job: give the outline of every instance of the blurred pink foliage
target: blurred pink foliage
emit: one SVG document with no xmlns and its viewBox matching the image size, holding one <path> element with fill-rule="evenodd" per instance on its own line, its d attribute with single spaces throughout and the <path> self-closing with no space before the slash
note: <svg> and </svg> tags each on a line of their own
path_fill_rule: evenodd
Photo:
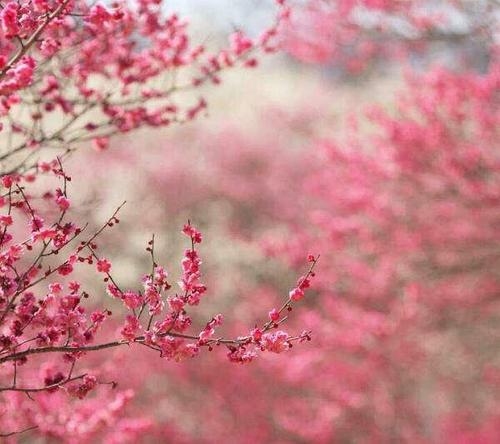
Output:
<svg viewBox="0 0 500 444">
<path fill-rule="evenodd" d="M 458 62 L 461 66 L 471 66 L 478 51 L 490 56 L 492 51 L 498 51 L 495 33 L 498 28 L 497 2 L 488 0 L 475 2 L 464 0 L 429 1 L 425 0 L 309 0 L 302 3 L 292 18 L 286 34 L 285 47 L 292 55 L 305 62 L 325 64 L 334 63 L 339 67 L 346 69 L 351 75 L 364 72 L 377 60 L 386 63 L 388 59 L 396 58 L 403 60 L 409 56 L 428 53 L 444 44 L 455 49 Z M 474 45 L 475 50 L 471 50 L 470 45 Z"/>
<path fill-rule="evenodd" d="M 264 120 L 280 130 L 251 135 L 243 130 L 203 131 L 203 144 L 208 151 L 198 170 L 187 157 L 187 146 L 201 136 L 194 131 L 188 140 L 181 138 L 160 149 L 167 165 L 182 156 L 191 168 L 185 183 L 178 174 L 166 175 L 164 163 L 149 165 L 151 175 L 136 192 L 145 195 L 156 189 L 160 200 L 170 197 L 165 204 L 166 214 L 185 211 L 203 211 L 210 201 L 224 201 L 232 208 L 227 228 L 233 238 L 260 244 L 264 252 L 295 267 L 302 263 L 304 249 L 321 252 L 314 297 L 306 301 L 308 309 L 296 314 L 291 322 L 314 331 L 311 346 L 298 349 L 285 360 L 265 359 L 248 369 L 219 368 L 215 359 L 167 370 L 177 385 L 145 394 L 175 406 L 165 426 L 177 423 L 178 442 L 223 442 L 234 439 L 240 442 L 335 442 L 350 441 L 385 442 L 393 439 L 405 442 L 495 442 L 498 435 L 500 369 L 497 356 L 499 275 L 499 126 L 498 97 L 500 70 L 493 64 L 486 74 L 455 73 L 439 67 L 422 76 L 409 76 L 392 109 L 372 105 L 356 119 L 350 117 L 343 137 L 314 139 L 303 135 L 300 144 L 309 144 L 305 151 L 288 143 L 317 116 L 301 110 L 288 115 L 273 112 Z M 182 420 L 201 404 L 213 405 L 210 415 L 194 426 Z M 259 301 L 274 304 L 280 282 L 253 290 Z M 233 302 L 251 318 L 259 314 L 249 301 L 241 300 Z M 132 151 L 121 161 L 147 168 Z M 358 130 L 367 121 L 372 122 L 368 134 Z M 158 423 L 149 432 L 163 433 Z"/>
</svg>

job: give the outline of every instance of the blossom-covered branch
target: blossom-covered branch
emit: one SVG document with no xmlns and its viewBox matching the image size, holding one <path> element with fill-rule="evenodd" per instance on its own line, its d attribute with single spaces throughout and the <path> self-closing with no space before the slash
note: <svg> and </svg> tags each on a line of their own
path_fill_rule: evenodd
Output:
<svg viewBox="0 0 500 444">
<path fill-rule="evenodd" d="M 189 238 L 190 248 L 185 251 L 182 263 L 182 274 L 178 284 L 180 291 L 174 293 L 165 269 L 156 263 L 153 237 L 147 248 L 151 256 L 151 271 L 142 277 L 142 290 L 122 289 L 113 276 L 111 262 L 98 253 L 98 239 L 106 229 L 119 223 L 118 212 L 124 204 L 120 205 L 107 221 L 85 240 L 77 241 L 85 231 L 67 219 L 71 204 L 68 194 L 68 183 L 72 180 L 64 171 L 60 159 L 38 165 L 40 173 L 62 182 L 62 186 L 42 193 L 41 199 L 49 204 L 43 217 L 35 202 L 39 199 L 31 191 L 30 181 L 21 175 L 3 177 L 2 182 L 5 190 L 1 203 L 8 208 L 7 214 L 0 216 L 0 222 L 3 226 L 0 259 L 0 269 L 2 273 L 0 308 L 0 365 L 12 364 L 12 384 L 0 388 L 0 392 L 8 391 L 29 394 L 45 391 L 49 392 L 66 387 L 69 393 L 81 398 L 100 383 L 98 379 L 87 371 L 73 377 L 75 366 L 80 366 L 84 356 L 91 352 L 127 345 L 137 344 L 158 351 L 163 358 L 177 361 L 196 356 L 203 347 L 212 350 L 215 345 L 227 346 L 229 359 L 234 362 L 249 362 L 261 351 L 282 352 L 292 347 L 292 342 L 310 340 L 310 333 L 306 331 L 294 336 L 281 331 L 273 331 L 287 319 L 281 315 L 286 310 L 291 311 L 293 303 L 300 300 L 309 286 L 318 258 L 309 255 L 310 268 L 287 297 L 281 308 L 270 310 L 269 320 L 245 335 L 233 339 L 217 336 L 215 328 L 222 324 L 223 318 L 220 314 L 213 317 L 199 333 L 189 333 L 193 322 L 186 309 L 198 305 L 208 289 L 201 281 L 201 259 L 196 248 L 202 241 L 202 234 L 189 223 L 184 226 L 183 233 Z M 77 272 L 78 264 L 91 266 L 106 283 L 109 296 L 122 302 L 125 315 L 117 318 L 107 307 L 101 307 L 89 313 L 83 303 L 90 296 L 77 280 L 68 280 Z M 60 354 L 71 366 L 66 376 L 61 371 L 45 376 L 45 385 L 30 387 L 19 384 L 19 372 L 29 359 L 48 354 Z M 118 338 L 110 341 L 98 341 L 98 333 L 106 320 L 119 323 L 123 319 Z M 47 217 L 52 217 L 53 223 L 47 224 Z"/>
<path fill-rule="evenodd" d="M 274 52 L 278 46 L 278 31 L 290 13 L 284 2 L 279 1 L 277 15 L 273 23 L 253 40 L 240 31 L 231 34 L 227 47 L 211 51 L 207 46 L 192 43 L 188 30 L 188 23 L 175 14 L 164 16 L 161 1 L 143 0 L 134 6 L 125 1 L 106 6 L 99 4 L 89 5 L 85 2 L 33 1 L 24 2 L 8 1 L 0 13 L 0 27 L 3 32 L 0 38 L 0 129 L 8 130 L 9 134 L 0 145 L 0 170 L 3 174 L 32 171 L 36 167 L 37 157 L 43 157 L 42 148 L 59 150 L 61 155 L 70 153 L 82 142 L 91 141 L 97 150 L 106 149 L 111 136 L 143 127 L 163 127 L 192 120 L 207 108 L 207 101 L 196 91 L 206 84 L 219 85 L 223 71 L 237 67 L 255 67 L 259 53 Z M 23 118 L 17 117 L 22 109 Z"/>
</svg>

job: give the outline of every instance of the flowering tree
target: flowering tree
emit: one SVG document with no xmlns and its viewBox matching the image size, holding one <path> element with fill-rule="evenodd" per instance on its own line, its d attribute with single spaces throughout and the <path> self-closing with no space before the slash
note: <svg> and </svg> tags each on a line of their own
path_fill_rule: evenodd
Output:
<svg viewBox="0 0 500 444">
<path fill-rule="evenodd" d="M 261 239 L 265 251 L 294 265 L 300 265 L 305 245 L 323 253 L 316 285 L 318 294 L 296 320 L 319 333 L 311 347 L 299 349 L 287 362 L 268 360 L 244 372 L 228 367 L 216 373 L 212 363 L 175 369 L 176 382 L 147 396 L 176 405 L 170 418 L 179 428 L 183 418 L 200 405 L 214 405 L 214 413 L 190 429 L 176 442 L 208 442 L 234 440 L 247 442 L 497 442 L 499 434 L 498 297 L 500 286 L 498 271 L 499 127 L 499 71 L 494 43 L 484 46 L 490 61 L 484 72 L 435 68 L 421 75 L 408 75 L 403 91 L 382 105 L 368 107 L 363 115 L 348 119 L 343 128 L 344 137 L 313 129 L 323 114 L 324 126 L 330 125 L 327 108 L 308 114 L 306 106 L 293 112 L 270 112 L 261 124 L 272 128 L 250 133 L 237 128 L 232 131 L 193 133 L 187 146 L 200 139 L 211 152 L 197 175 L 201 183 L 186 187 L 182 176 L 163 175 L 170 158 L 150 174 L 141 195 L 157 189 L 160 196 L 172 196 L 165 208 L 187 208 L 206 212 L 210 200 L 230 206 L 231 232 L 240 242 L 251 234 Z M 261 300 L 273 301 L 282 283 L 260 278 L 268 284 L 252 291 Z M 194 193 L 187 201 L 175 201 L 174 196 L 189 188 Z M 250 307 L 236 299 L 234 311 L 245 314 Z M 299 139 L 306 149 L 293 150 Z M 132 154 L 129 160 L 133 164 L 141 160 Z M 183 152 L 182 140 L 174 140 Z"/>
<path fill-rule="evenodd" d="M 299 280 L 281 305 L 271 310 L 267 319 L 244 335 L 230 340 L 217 335 L 215 329 L 223 323 L 222 314 L 215 315 L 197 332 L 191 332 L 191 319 L 187 308 L 199 305 L 208 288 L 201 282 L 201 261 L 196 246 L 202 242 L 202 234 L 188 222 L 182 230 L 189 240 L 182 262 L 178 290 L 173 289 L 167 271 L 156 262 L 154 235 L 145 248 L 150 256 L 150 270 L 137 280 L 137 289 L 123 289 L 112 274 L 112 264 L 100 251 L 98 243 L 102 232 L 119 223 L 118 214 L 121 206 L 93 233 L 73 216 L 69 194 L 72 180 L 63 167 L 63 160 L 83 142 L 91 140 L 96 150 L 106 149 L 110 136 L 146 126 L 165 126 L 193 119 L 208 106 L 203 98 L 190 103 L 192 93 L 207 83 L 219 84 L 221 71 L 239 65 L 256 66 L 256 53 L 275 51 L 277 30 L 289 12 L 282 1 L 277 2 L 279 9 L 276 22 L 254 41 L 239 31 L 232 34 L 228 48 L 209 53 L 202 45 L 192 45 L 187 33 L 187 24 L 174 15 L 162 16 L 160 2 L 145 1 L 133 6 L 122 3 L 88 5 L 84 2 L 41 1 L 3 3 L 0 14 L 0 87 L 3 145 L 0 157 L 2 182 L 0 227 L 0 360 L 2 436 L 9 437 L 39 427 L 50 427 L 37 420 L 37 411 L 49 408 L 53 393 L 64 391 L 67 395 L 82 399 L 99 384 L 117 385 L 86 369 L 87 355 L 100 350 L 137 345 L 152 349 L 165 359 L 178 361 L 196 356 L 201 348 L 227 347 L 229 361 L 240 363 L 250 362 L 260 351 L 284 352 L 295 342 L 309 340 L 308 330 L 294 336 L 279 329 L 292 305 L 303 297 L 312 277 L 317 258 L 309 255 L 310 269 Z M 95 266 L 95 279 L 105 281 L 108 295 L 122 304 L 121 314 L 114 316 L 107 303 L 97 307 L 79 279 L 79 269 L 86 265 Z M 83 427 L 96 403 L 106 402 L 98 411 L 97 418 L 119 412 L 129 395 L 123 391 L 113 399 L 101 396 L 78 408 L 79 428 Z M 103 331 L 105 323 L 112 323 L 119 332 Z M 54 401 L 70 409 L 59 392 Z M 49 153 L 52 148 L 58 151 L 56 159 Z M 49 431 L 57 436 L 57 426 Z"/>
<path fill-rule="evenodd" d="M 298 108 L 288 115 L 271 110 L 262 120 L 271 127 L 257 132 L 242 129 L 194 131 L 156 149 L 155 161 L 142 186 L 135 189 L 143 199 L 157 189 L 155 204 L 163 207 L 156 217 L 160 220 L 175 212 L 207 215 L 214 204 L 227 209 L 226 241 L 243 256 L 248 239 L 253 246 L 260 239 L 263 251 L 291 266 L 301 266 L 305 245 L 322 252 L 314 297 L 305 301 L 306 307 L 292 321 L 316 332 L 311 346 L 295 350 L 289 360 L 275 360 L 270 355 L 249 368 L 218 368 L 215 360 L 205 360 L 170 370 L 157 370 L 158 386 L 144 387 L 139 381 L 136 389 L 155 404 L 173 406 L 166 418 L 155 420 L 169 429 L 156 432 L 176 442 L 213 441 L 301 442 L 384 441 L 496 442 L 498 434 L 498 357 L 496 320 L 498 316 L 498 159 L 498 67 L 493 63 L 487 73 L 455 73 L 441 67 L 421 76 L 408 76 L 403 90 L 387 104 L 368 107 L 363 114 L 343 125 L 343 136 L 316 137 L 317 109 Z M 241 261 L 245 274 L 232 288 L 248 288 L 255 298 L 273 305 L 283 286 L 283 274 L 272 261 L 265 261 L 266 269 Z M 232 326 L 237 330 L 259 313 L 251 303 L 234 295 L 225 298 L 241 324 Z M 192 426 L 184 421 L 199 405 L 212 405 L 215 412 Z M 195 169 L 196 147 L 189 149 L 200 138 L 210 155 Z M 224 249 L 219 282 L 239 272 L 228 266 Z M 181 157 L 186 164 L 187 179 L 180 174 L 164 174 L 168 165 L 182 166 Z M 147 168 L 134 151 L 120 161 Z M 218 282 L 215 290 L 224 298 L 224 287 Z M 249 279 L 248 269 L 255 269 L 255 280 Z M 134 226 L 124 228 L 132 235 Z"/>
<path fill-rule="evenodd" d="M 115 214 L 94 229 L 81 222 L 68 193 L 72 183 L 61 163 L 79 143 L 92 138 L 98 151 L 105 149 L 110 135 L 144 126 L 168 125 L 193 118 L 206 106 L 204 101 L 166 111 L 175 97 L 186 101 L 202 84 L 217 83 L 226 56 L 253 67 L 254 48 L 269 50 L 275 27 L 254 43 L 236 33 L 232 48 L 214 58 L 201 54 L 191 63 L 158 65 L 158 52 L 149 52 L 166 27 L 157 25 L 158 5 L 125 13 L 154 32 L 139 39 L 135 31 L 124 35 L 126 56 L 105 56 L 89 47 L 83 56 L 62 48 L 38 69 L 56 70 L 55 78 L 69 83 L 42 94 L 35 91 L 41 80 L 10 91 L 4 132 L 9 134 L 4 170 L 2 237 L 5 279 L 0 366 L 3 391 L 0 403 L 1 432 L 8 434 L 38 427 L 36 432 L 67 442 L 135 442 L 148 439 L 175 442 L 497 442 L 499 438 L 498 270 L 499 248 L 499 71 L 494 31 L 495 2 L 442 2 L 435 11 L 425 1 L 312 1 L 286 27 L 288 51 L 312 62 L 333 61 L 357 73 L 369 66 L 375 56 L 400 56 L 409 49 L 426 48 L 438 41 L 478 42 L 488 61 L 480 72 L 438 68 L 407 78 L 402 93 L 343 123 L 340 136 L 330 119 L 328 105 L 313 103 L 308 89 L 304 106 L 269 111 L 258 131 L 199 129 L 184 130 L 149 162 L 141 155 L 142 145 L 130 143 L 131 151 L 102 153 L 84 181 L 92 193 L 104 193 L 100 185 L 120 163 L 126 170 L 150 168 L 134 189 L 138 200 L 151 199 L 158 208 L 141 226 Z M 181 263 L 180 294 L 170 287 L 172 275 L 159 266 L 158 236 L 136 255 L 145 269 L 144 276 L 131 276 L 123 286 L 106 254 L 106 230 L 117 224 L 128 240 L 145 226 L 184 212 L 199 220 L 210 220 L 212 205 L 225 205 L 225 237 L 213 250 L 222 251 L 220 278 L 211 286 L 235 316 L 222 338 L 221 316 L 210 313 L 199 325 L 191 313 L 202 311 L 207 288 L 200 281 L 200 232 L 189 223 L 182 229 L 189 242 Z M 308 286 L 318 257 L 309 256 L 310 268 L 280 305 L 288 269 L 303 267 L 305 249 L 322 252 L 314 297 L 304 300 L 305 309 L 288 319 L 287 312 Z M 245 278 L 230 267 L 226 244 L 240 256 L 259 239 L 263 253 L 276 258 L 262 267 L 244 262 Z M 260 350 L 280 353 L 293 347 L 295 351 L 286 361 L 266 352 L 251 366 L 223 366 L 199 349 L 224 349 L 230 361 L 249 362 Z M 78 90 L 82 83 L 92 90 L 88 105 L 99 102 L 77 119 L 60 104 L 68 103 L 80 113 L 87 99 Z M 95 37 L 119 24 L 99 9 Z M 68 124 L 60 133 L 45 116 L 45 106 Z M 455 11 L 475 25 L 460 33 L 453 26 Z M 87 57 L 93 60 L 91 74 L 79 78 L 76 65 Z M 198 359 L 164 368 L 157 354 L 176 361 L 199 353 Z M 35 160 L 46 151 L 39 148 L 59 148 L 59 159 Z M 68 18 L 84 30 L 90 23 L 77 10 Z M 264 305 L 273 308 L 266 319 L 248 331 Z M 307 340 L 312 329 L 318 338 L 308 347 L 295 347 L 293 343 Z M 20 105 L 39 117 L 12 117 Z M 278 329 L 286 319 L 299 335 L 290 335 Z M 110 298 L 98 299 L 102 280 Z M 196 143 L 208 152 L 201 162 Z M 188 81 L 170 91 L 170 81 Z M 121 251 L 134 248 L 116 239 Z M 231 296 L 225 294 L 224 285 L 231 279 Z M 123 66 L 129 59 L 140 65 Z"/>
</svg>

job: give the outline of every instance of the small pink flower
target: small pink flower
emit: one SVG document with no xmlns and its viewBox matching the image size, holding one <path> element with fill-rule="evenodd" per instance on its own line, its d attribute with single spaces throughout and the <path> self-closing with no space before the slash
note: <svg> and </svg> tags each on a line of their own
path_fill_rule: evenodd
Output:
<svg viewBox="0 0 500 444">
<path fill-rule="evenodd" d="M 278 331 L 273 333 L 267 333 L 262 336 L 261 343 L 263 349 L 275 353 L 280 353 L 289 349 L 290 345 L 288 341 L 289 336 L 286 332 L 282 331 Z"/>
<path fill-rule="evenodd" d="M 18 34 L 20 30 L 18 19 L 18 14 L 19 6 L 17 2 L 13 1 L 5 4 L 0 14 L 0 25 L 7 38 L 12 38 Z"/>
<path fill-rule="evenodd" d="M 232 52 L 237 56 L 239 56 L 249 50 L 253 47 L 253 42 L 240 31 L 233 33 L 230 37 L 230 43 Z"/>
<path fill-rule="evenodd" d="M 7 226 L 12 225 L 13 221 L 12 216 L 10 215 L 1 215 L 0 218 L 0 224 L 4 226 Z"/>
<path fill-rule="evenodd" d="M 68 388 L 68 392 L 73 396 L 79 398 L 77 399 L 82 399 L 86 397 L 89 392 L 97 386 L 97 380 L 95 376 L 87 375 L 83 378 L 83 383 L 73 385 Z"/>
<path fill-rule="evenodd" d="M 183 229 L 183 233 L 191 238 L 194 243 L 201 243 L 202 241 L 202 234 L 191 225 L 190 224 L 186 224 Z"/>
<path fill-rule="evenodd" d="M 70 201 L 64 196 L 59 196 L 56 198 L 56 202 L 62 211 L 66 211 L 70 206 Z"/>
<path fill-rule="evenodd" d="M 204 342 L 211 338 L 215 332 L 215 330 L 209 326 L 207 326 L 199 335 L 200 342 Z"/>
<path fill-rule="evenodd" d="M 172 311 L 176 312 L 180 312 L 184 307 L 184 302 L 181 298 L 177 297 L 173 297 L 175 298 L 170 298 L 168 301 L 168 303 Z"/>
<path fill-rule="evenodd" d="M 123 301 L 127 308 L 132 310 L 138 308 L 143 302 L 143 297 L 140 295 L 136 293 L 131 291 L 128 291 L 124 293 L 123 297 Z"/>
<path fill-rule="evenodd" d="M 275 322 L 279 320 L 280 316 L 280 315 L 279 311 L 275 308 L 273 308 L 269 313 L 269 317 L 271 321 Z"/>
<path fill-rule="evenodd" d="M 120 293 L 120 292 L 117 287 L 113 284 L 109 284 L 107 287 L 107 293 L 112 297 L 118 298 L 121 296 Z"/>
<path fill-rule="evenodd" d="M 109 138 L 107 137 L 97 137 L 92 140 L 93 147 L 98 151 L 102 151 L 106 150 L 109 146 Z"/>
<path fill-rule="evenodd" d="M 254 342 L 259 342 L 261 339 L 263 334 L 261 330 L 258 328 L 254 328 L 250 333 L 251 336 Z"/>
<path fill-rule="evenodd" d="M 63 276 L 65 276 L 71 274 L 73 271 L 73 266 L 69 263 L 65 263 L 58 268 L 58 273 Z"/>
<path fill-rule="evenodd" d="M 79 283 L 75 281 L 71 281 L 70 283 L 69 281 L 68 287 L 71 292 L 74 293 L 78 292 L 80 288 L 80 284 Z"/>
<path fill-rule="evenodd" d="M 33 235 L 33 240 L 36 241 L 42 240 L 45 241 L 50 239 L 54 239 L 57 235 L 56 231 L 52 229 L 47 229 L 37 232 Z"/>
<path fill-rule="evenodd" d="M 213 321 L 213 325 L 215 326 L 219 326 L 223 324 L 224 319 L 223 315 L 219 313 L 215 317 L 214 315 Z"/>
<path fill-rule="evenodd" d="M 130 341 L 135 339 L 137 333 L 140 328 L 140 324 L 139 321 L 136 317 L 132 315 L 128 315 L 126 318 L 126 322 L 121 331 L 121 334 L 125 339 Z"/>
<path fill-rule="evenodd" d="M 289 293 L 289 298 L 293 301 L 297 301 L 301 300 L 304 296 L 304 291 L 300 288 L 297 287 L 297 288 L 292 289 Z"/>
<path fill-rule="evenodd" d="M 104 258 L 98 260 L 96 265 L 97 267 L 97 271 L 100 272 L 105 273 L 109 273 L 111 269 L 111 262 Z"/>
<path fill-rule="evenodd" d="M 54 294 L 56 294 L 60 293 L 63 289 L 63 288 L 62 284 L 56 282 L 54 283 L 49 284 L 49 291 Z"/>
<path fill-rule="evenodd" d="M 3 176 L 1 180 L 2 180 L 2 183 L 5 188 L 11 188 L 14 182 L 13 177 L 10 175 L 5 175 L 7 176 Z"/>
<path fill-rule="evenodd" d="M 111 20 L 112 16 L 108 10 L 101 4 L 97 4 L 91 7 L 90 12 L 87 18 L 88 22 L 92 23 L 94 25 L 100 26 L 106 22 Z"/>
<path fill-rule="evenodd" d="M 40 230 L 43 228 L 44 220 L 39 216 L 35 215 L 31 220 L 30 223 L 30 227 L 32 232 L 35 232 Z"/>
<path fill-rule="evenodd" d="M 60 42 L 50 37 L 46 37 L 42 42 L 40 45 L 40 51 L 44 56 L 49 57 L 53 55 L 59 48 L 60 46 Z"/>
</svg>

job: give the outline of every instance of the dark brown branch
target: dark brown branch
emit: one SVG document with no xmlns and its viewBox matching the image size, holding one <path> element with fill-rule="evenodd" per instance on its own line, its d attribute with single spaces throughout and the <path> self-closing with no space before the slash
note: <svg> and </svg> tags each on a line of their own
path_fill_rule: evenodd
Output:
<svg viewBox="0 0 500 444">
<path fill-rule="evenodd" d="M 12 436 L 30 431 L 38 428 L 38 426 L 32 426 L 22 430 L 10 432 L 8 433 L 0 433 L 0 437 L 3 438 L 11 437 Z"/>
<path fill-rule="evenodd" d="M 61 387 L 66 384 L 73 381 L 84 378 L 88 374 L 82 374 L 77 376 L 66 379 L 60 382 L 49 385 L 42 387 L 35 388 L 17 387 L 0 387 L 0 392 L 7 391 L 12 391 L 28 393 L 33 393 L 45 391 Z"/>
</svg>

